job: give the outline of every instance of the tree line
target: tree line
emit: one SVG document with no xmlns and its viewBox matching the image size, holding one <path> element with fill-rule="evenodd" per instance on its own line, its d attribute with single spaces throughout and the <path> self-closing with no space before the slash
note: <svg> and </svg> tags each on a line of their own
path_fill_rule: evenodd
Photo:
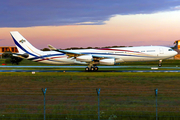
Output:
<svg viewBox="0 0 180 120">
<path fill-rule="evenodd" d="M 12 55 L 12 52 L 6 51 L 8 52 L 4 52 L 2 55 L 2 58 L 6 60 L 5 61 L 6 64 L 10 64 L 15 65 L 13 64 L 18 65 L 19 65 L 19 64 L 23 59 L 19 57 L 16 57 Z"/>
</svg>

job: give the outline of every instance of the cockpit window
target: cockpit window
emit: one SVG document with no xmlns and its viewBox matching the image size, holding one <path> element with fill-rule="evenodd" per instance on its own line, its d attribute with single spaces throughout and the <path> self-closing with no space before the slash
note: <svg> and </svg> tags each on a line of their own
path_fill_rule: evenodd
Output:
<svg viewBox="0 0 180 120">
<path fill-rule="evenodd" d="M 168 51 L 173 51 L 173 49 L 168 49 Z"/>
</svg>

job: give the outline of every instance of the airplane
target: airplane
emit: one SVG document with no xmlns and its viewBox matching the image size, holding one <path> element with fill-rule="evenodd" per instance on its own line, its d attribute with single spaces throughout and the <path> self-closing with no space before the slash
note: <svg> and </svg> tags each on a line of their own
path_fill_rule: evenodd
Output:
<svg viewBox="0 0 180 120">
<path fill-rule="evenodd" d="M 98 67 L 97 66 L 98 64 L 103 65 L 114 65 L 119 64 L 123 62 L 142 61 L 159 61 L 159 67 L 161 67 L 162 60 L 170 58 L 178 54 L 177 53 L 177 52 L 173 50 L 173 49 L 169 47 L 159 46 L 150 46 L 130 47 L 110 48 L 89 49 L 66 50 L 57 49 L 50 45 L 49 44 L 49 48 L 52 50 L 50 51 L 42 51 L 36 48 L 32 45 L 17 31 L 12 31 L 10 33 L 19 52 L 20 53 L 18 53 L 12 55 L 19 57 L 33 61 L 38 62 L 50 64 L 85 64 L 89 65 L 85 68 L 85 71 L 98 71 Z"/>
</svg>

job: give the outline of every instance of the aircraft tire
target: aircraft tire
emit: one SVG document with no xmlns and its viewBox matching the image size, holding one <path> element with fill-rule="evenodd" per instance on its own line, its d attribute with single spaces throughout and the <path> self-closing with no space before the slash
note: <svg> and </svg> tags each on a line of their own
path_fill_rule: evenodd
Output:
<svg viewBox="0 0 180 120">
<path fill-rule="evenodd" d="M 92 71 L 95 71 L 95 68 L 93 67 L 92 66 L 90 70 Z"/>
<path fill-rule="evenodd" d="M 86 66 L 85 71 L 89 71 L 89 67 L 87 67 Z"/>
<path fill-rule="evenodd" d="M 94 67 L 94 70 L 97 71 L 98 71 L 98 67 Z"/>
<path fill-rule="evenodd" d="M 92 68 L 86 67 L 85 70 L 86 72 L 93 71 L 98 71 L 98 67 L 90 67 Z"/>
<path fill-rule="evenodd" d="M 158 67 L 162 67 L 162 64 L 159 64 Z"/>
</svg>

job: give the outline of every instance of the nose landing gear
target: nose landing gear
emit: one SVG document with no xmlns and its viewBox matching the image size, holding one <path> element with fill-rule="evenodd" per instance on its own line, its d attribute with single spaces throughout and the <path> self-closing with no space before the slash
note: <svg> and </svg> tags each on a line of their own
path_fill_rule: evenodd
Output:
<svg viewBox="0 0 180 120">
<path fill-rule="evenodd" d="M 163 66 L 162 65 L 162 60 L 159 60 L 158 68 L 159 67 Z"/>
</svg>

